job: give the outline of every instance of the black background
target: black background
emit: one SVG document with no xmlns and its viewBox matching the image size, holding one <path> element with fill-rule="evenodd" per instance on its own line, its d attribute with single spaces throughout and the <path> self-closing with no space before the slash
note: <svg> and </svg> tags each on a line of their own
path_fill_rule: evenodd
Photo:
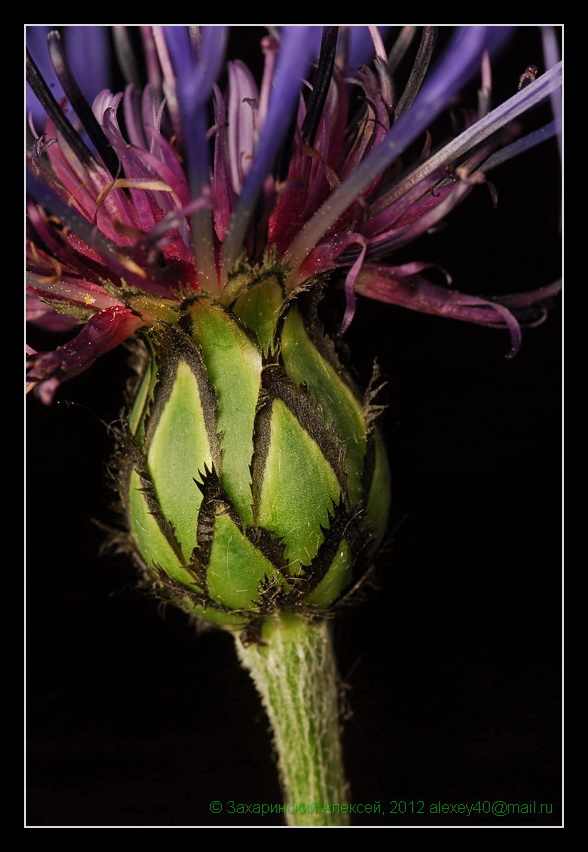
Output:
<svg viewBox="0 0 588 852">
<path fill-rule="evenodd" d="M 361 300 L 347 339 L 359 374 L 367 379 L 375 356 L 388 379 L 383 429 L 391 454 L 394 505 L 389 545 L 378 561 L 377 582 L 361 605 L 342 614 L 335 625 L 344 715 L 343 743 L 353 802 L 382 802 L 382 815 L 355 817 L 356 826 L 557 825 L 561 823 L 559 766 L 560 722 L 560 307 L 556 304 L 546 324 L 526 331 L 520 355 L 507 361 L 508 334 Z M 281 801 L 267 724 L 247 675 L 239 668 L 229 635 L 213 629 L 198 635 L 182 613 L 166 609 L 137 589 L 135 571 L 124 556 L 99 554 L 104 534 L 92 521 L 110 522 L 105 472 L 112 445 L 108 425 L 117 419 L 127 369 L 123 349 L 102 358 L 90 371 L 64 386 L 52 408 L 28 400 L 28 826 L 276 826 L 280 816 L 228 815 L 226 802 L 274 803 Z M 559 269 L 559 168 L 555 144 L 548 143 L 491 174 L 500 198 L 497 211 L 484 188 L 475 191 L 437 234 L 426 236 L 394 258 L 436 261 L 451 271 L 456 288 L 485 295 L 532 289 L 555 280 Z M 552 815 L 516 817 L 430 815 L 430 803 L 474 803 L 479 800 L 551 804 Z M 539 43 L 533 31 L 525 29 L 503 54 L 497 85 L 510 92 L 527 64 L 542 64 Z M 226 804 L 220 816 L 209 812 L 212 799 Z"/>
</svg>

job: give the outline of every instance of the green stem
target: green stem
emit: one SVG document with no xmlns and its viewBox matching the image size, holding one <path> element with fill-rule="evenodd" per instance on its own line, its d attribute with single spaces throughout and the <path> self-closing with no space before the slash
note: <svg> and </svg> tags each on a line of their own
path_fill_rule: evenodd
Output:
<svg viewBox="0 0 588 852">
<path fill-rule="evenodd" d="M 283 613 L 263 625 L 261 643 L 244 647 L 237 638 L 237 651 L 243 665 L 250 673 L 261 697 L 272 727 L 279 765 L 285 805 L 285 816 L 290 826 L 348 826 L 348 815 L 340 808 L 347 803 L 347 785 L 344 777 L 339 736 L 338 681 L 329 625 L 326 621 L 311 623 L 299 617 Z"/>
</svg>

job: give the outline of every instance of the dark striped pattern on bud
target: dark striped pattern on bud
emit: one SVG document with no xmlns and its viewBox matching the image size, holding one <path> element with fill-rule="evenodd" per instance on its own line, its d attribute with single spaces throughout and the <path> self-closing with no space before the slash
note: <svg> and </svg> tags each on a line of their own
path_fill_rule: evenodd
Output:
<svg viewBox="0 0 588 852">
<path fill-rule="evenodd" d="M 121 448 L 122 490 L 133 547 L 148 574 L 169 598 L 207 620 L 233 630 L 248 629 L 252 637 L 263 620 L 280 609 L 306 615 L 324 613 L 356 582 L 384 535 L 389 505 L 389 479 L 385 450 L 373 423 L 372 392 L 362 401 L 338 360 L 332 342 L 323 334 L 313 303 L 306 297 L 285 303 L 280 279 L 273 271 L 252 281 L 228 310 L 205 295 L 186 301 L 178 310 L 177 323 L 159 323 L 148 334 L 152 357 L 138 389 L 129 419 L 129 433 Z"/>
</svg>

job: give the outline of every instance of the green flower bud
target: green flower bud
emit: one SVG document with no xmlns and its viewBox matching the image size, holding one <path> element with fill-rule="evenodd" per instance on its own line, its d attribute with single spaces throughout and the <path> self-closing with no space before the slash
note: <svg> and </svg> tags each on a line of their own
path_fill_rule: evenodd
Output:
<svg viewBox="0 0 588 852">
<path fill-rule="evenodd" d="M 179 307 L 175 321 L 163 320 L 151 329 L 147 338 L 152 357 L 139 385 L 128 422 L 128 434 L 121 447 L 122 491 L 133 548 L 150 578 L 174 602 L 209 621 L 233 630 L 247 629 L 252 637 L 265 618 L 280 610 L 310 615 L 324 613 L 358 580 L 385 533 L 389 501 L 389 475 L 384 445 L 374 425 L 373 390 L 362 400 L 339 361 L 332 341 L 324 335 L 313 300 L 305 296 L 286 302 L 279 277 L 274 270 L 250 281 L 228 308 L 205 294 L 188 300 Z"/>
</svg>

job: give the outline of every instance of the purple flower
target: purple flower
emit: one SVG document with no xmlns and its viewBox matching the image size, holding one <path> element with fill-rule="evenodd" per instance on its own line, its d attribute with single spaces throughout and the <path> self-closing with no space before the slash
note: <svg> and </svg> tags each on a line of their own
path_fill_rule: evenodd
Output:
<svg viewBox="0 0 588 852">
<path fill-rule="evenodd" d="M 37 100 L 31 116 L 28 288 L 31 319 L 49 330 L 62 330 L 82 322 L 78 336 L 51 352 L 32 352 L 28 381 L 44 402 L 50 402 L 59 382 L 86 369 L 95 359 L 137 332 L 171 316 L 185 298 L 204 291 L 228 307 L 246 286 L 243 267 L 279 267 L 285 282 L 285 299 L 324 281 L 344 281 L 346 307 L 340 330 L 345 331 L 353 319 L 357 294 L 419 311 L 510 330 L 513 355 L 520 346 L 520 324 L 538 324 L 559 284 L 500 299 L 462 294 L 433 281 L 427 263 L 394 263 L 394 252 L 438 225 L 455 206 L 486 182 L 486 173 L 503 160 L 558 131 L 556 122 L 528 137 L 517 138 L 517 119 L 546 98 L 556 104 L 562 75 L 559 62 L 541 73 L 529 68 L 511 97 L 490 110 L 490 58 L 511 35 L 511 27 L 473 26 L 457 28 L 439 61 L 433 62 L 436 28 L 403 27 L 388 55 L 376 27 L 271 26 L 262 40 L 263 68 L 259 80 L 241 60 L 225 61 L 229 29 L 221 25 L 191 28 L 180 26 L 114 27 L 114 45 L 128 83 L 121 94 L 102 89 L 108 44 L 104 27 L 65 27 L 66 51 L 56 30 L 48 33 L 48 58 L 39 42 L 45 28 L 29 27 L 34 56 L 28 62 L 28 80 Z M 482 76 L 477 110 L 461 113 L 461 125 L 449 141 L 430 136 L 431 125 L 452 105 L 465 84 Z M 83 74 L 78 60 L 90 42 L 99 58 L 97 75 Z M 358 55 L 370 62 L 353 69 L 348 62 Z M 133 45 L 141 46 L 144 70 L 137 63 Z"/>
</svg>

